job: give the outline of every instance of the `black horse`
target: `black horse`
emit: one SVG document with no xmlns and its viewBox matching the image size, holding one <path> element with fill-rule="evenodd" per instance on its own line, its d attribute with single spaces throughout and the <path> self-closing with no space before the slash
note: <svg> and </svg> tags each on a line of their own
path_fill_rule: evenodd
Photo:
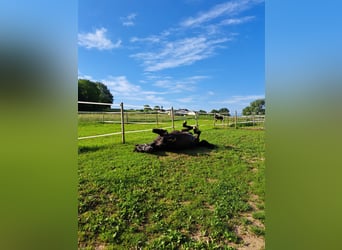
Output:
<svg viewBox="0 0 342 250">
<path fill-rule="evenodd" d="M 214 118 L 216 123 L 217 120 L 223 121 L 224 120 L 224 116 L 220 114 L 215 113 Z"/>
<path fill-rule="evenodd" d="M 165 130 L 156 128 L 151 131 L 159 135 L 152 143 L 148 144 L 139 144 L 135 145 L 134 152 L 144 152 L 151 153 L 157 151 L 171 151 L 180 150 L 197 147 L 201 147 L 214 148 L 216 145 L 211 144 L 205 140 L 201 140 L 199 139 L 201 132 L 198 128 L 186 125 L 186 122 L 184 122 L 183 125 L 185 131 L 178 131 L 176 130 L 169 133 Z M 194 135 L 188 131 L 193 129 Z"/>
</svg>

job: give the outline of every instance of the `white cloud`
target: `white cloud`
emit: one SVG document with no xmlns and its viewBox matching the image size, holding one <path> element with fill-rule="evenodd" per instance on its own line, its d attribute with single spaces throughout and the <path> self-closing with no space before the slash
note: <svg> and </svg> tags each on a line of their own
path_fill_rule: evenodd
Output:
<svg viewBox="0 0 342 250">
<path fill-rule="evenodd" d="M 108 38 L 106 36 L 107 29 L 103 28 L 99 28 L 101 29 L 96 29 L 95 32 L 91 33 L 79 33 L 78 36 L 78 45 L 84 47 L 88 49 L 95 48 L 101 50 L 109 50 L 115 48 L 117 48 L 121 46 L 121 40 L 119 40 L 115 43 L 114 43 Z"/>
<path fill-rule="evenodd" d="M 253 101 L 257 99 L 260 99 L 265 98 L 264 95 L 249 95 L 247 96 L 234 96 L 232 97 L 234 101 L 238 102 L 241 101 Z"/>
<path fill-rule="evenodd" d="M 83 74 L 82 71 L 81 73 L 79 69 L 78 71 L 78 79 L 85 79 L 93 81 L 95 80 L 91 77 L 93 76 Z"/>
<path fill-rule="evenodd" d="M 243 105 L 248 104 L 253 101 L 259 99 L 265 98 L 265 96 L 263 95 L 249 95 L 245 96 L 233 96 L 230 98 L 222 101 L 218 101 L 214 103 L 227 104 L 239 104 Z"/>
<path fill-rule="evenodd" d="M 237 17 L 241 12 L 250 8 L 256 3 L 262 2 L 264 0 L 241 0 L 237 1 L 232 1 L 219 4 L 204 12 L 201 12 L 194 17 L 189 17 L 175 27 L 171 27 L 155 35 L 153 34 L 146 37 L 132 37 L 130 41 L 139 45 L 142 50 L 130 56 L 141 62 L 145 72 L 155 72 L 167 69 L 190 65 L 215 55 L 218 48 L 224 48 L 227 42 L 234 40 L 238 33 L 227 32 L 224 27 L 231 25 L 236 25 L 245 23 L 252 20 L 255 17 L 251 16 Z"/>
<path fill-rule="evenodd" d="M 165 106 L 165 103 L 170 103 L 167 101 L 162 97 L 154 95 L 146 95 L 144 98 L 147 102 L 155 104 L 158 104 L 163 103 Z"/>
<path fill-rule="evenodd" d="M 129 81 L 126 76 L 110 76 L 106 79 L 99 81 L 106 85 L 114 96 L 114 100 L 123 101 L 127 102 L 129 104 L 130 101 L 139 102 L 145 102 L 150 104 L 161 105 L 170 105 L 169 101 L 164 99 L 163 95 L 167 94 L 167 92 L 162 92 L 145 90 L 139 85 L 134 84 Z"/>
<path fill-rule="evenodd" d="M 125 17 L 121 17 L 120 19 L 121 19 L 123 27 L 124 26 L 134 26 L 135 24 L 134 19 L 135 21 L 135 17 L 138 15 L 135 13 L 131 13 L 131 14 Z"/>
<path fill-rule="evenodd" d="M 158 79 L 154 79 L 157 77 L 151 78 L 155 80 L 155 81 L 153 85 L 160 88 L 166 89 L 170 93 L 178 93 L 186 91 L 190 92 L 195 90 L 198 82 L 204 79 L 209 78 L 208 76 L 203 76 L 199 75 L 197 76 L 193 76 L 180 79 L 175 79 L 171 77 L 167 76 L 168 77 L 162 77 Z"/>
<path fill-rule="evenodd" d="M 190 81 L 196 82 L 201 80 L 210 78 L 209 76 L 197 75 L 196 76 L 192 76 L 185 79 L 188 79 Z"/>
<path fill-rule="evenodd" d="M 209 10 L 208 11 L 199 13 L 196 17 L 190 17 L 184 20 L 180 25 L 184 27 L 192 27 L 196 26 L 201 25 L 208 22 L 220 17 L 229 15 L 232 16 L 237 14 L 249 8 L 255 3 L 264 2 L 260 0 L 241 0 L 239 1 L 231 1 L 216 5 Z"/>
<path fill-rule="evenodd" d="M 226 19 L 220 22 L 219 25 L 233 25 L 245 23 L 249 21 L 254 19 L 256 17 L 252 16 L 244 16 L 246 17 L 238 18 L 232 18 Z"/>
<path fill-rule="evenodd" d="M 161 42 L 166 41 L 166 39 L 172 35 L 177 34 L 181 30 L 178 28 L 170 28 L 168 29 L 163 31 L 158 34 L 154 35 L 150 35 L 146 37 L 132 37 L 130 40 L 130 42 L 139 42 L 144 43 L 142 42 L 149 43 L 157 43 Z"/>
<path fill-rule="evenodd" d="M 93 76 L 87 75 L 80 75 L 79 74 L 78 79 L 85 79 L 88 80 L 93 81 L 95 80 L 91 77 Z"/>
<path fill-rule="evenodd" d="M 209 101 L 208 104 L 212 105 L 213 108 L 217 109 L 223 107 L 221 106 L 227 107 L 230 111 L 231 114 L 234 114 L 234 111 L 238 111 L 238 113 L 242 111 L 245 107 L 249 106 L 251 102 L 256 100 L 265 98 L 265 96 L 263 95 L 246 95 L 244 96 L 240 95 L 238 96 L 232 96 L 229 98 L 221 100 L 216 100 L 218 99 L 217 97 L 215 101 Z"/>
<path fill-rule="evenodd" d="M 161 41 L 161 38 L 159 36 L 154 35 L 147 37 L 143 38 L 133 37 L 130 39 L 130 42 L 147 42 L 156 43 Z"/>
<path fill-rule="evenodd" d="M 180 102 L 183 103 L 190 103 L 194 101 L 194 98 L 192 97 L 183 97 L 185 98 L 180 98 L 176 100 Z"/>
<path fill-rule="evenodd" d="M 131 84 L 127 79 L 126 76 L 121 76 L 113 77 L 115 76 L 110 76 L 109 78 L 102 81 L 104 84 L 108 86 L 111 91 L 114 95 L 121 95 L 126 96 L 141 92 L 141 87 L 138 85 Z"/>
<path fill-rule="evenodd" d="M 202 60 L 211 56 L 214 54 L 214 50 L 221 44 L 226 42 L 231 39 L 226 38 L 214 39 L 207 38 L 203 36 L 199 36 L 197 37 L 192 37 L 168 42 L 163 44 L 159 51 L 155 52 L 145 52 L 139 53 L 132 55 L 132 57 L 143 61 L 143 65 L 145 66 L 145 71 L 150 71 L 150 72 L 163 70 L 164 69 L 173 68 L 186 65 L 190 65 L 197 61 Z"/>
</svg>

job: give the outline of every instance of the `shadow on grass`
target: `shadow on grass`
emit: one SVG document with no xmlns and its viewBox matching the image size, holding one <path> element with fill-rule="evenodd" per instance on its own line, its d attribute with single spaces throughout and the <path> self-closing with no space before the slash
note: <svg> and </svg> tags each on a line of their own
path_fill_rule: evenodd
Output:
<svg viewBox="0 0 342 250">
<path fill-rule="evenodd" d="M 78 149 L 78 153 L 80 154 L 82 153 L 95 152 L 99 150 L 101 150 L 108 147 L 109 146 L 79 146 Z"/>
<path fill-rule="evenodd" d="M 225 145 L 222 147 L 226 150 L 240 151 L 240 148 L 237 147 L 232 145 Z"/>
<path fill-rule="evenodd" d="M 177 149 L 179 150 L 173 149 L 161 150 L 148 153 L 147 154 L 155 155 L 160 156 L 166 156 L 170 155 L 170 153 L 176 154 L 180 154 L 190 156 L 196 156 L 209 155 L 210 152 L 214 150 L 219 151 L 223 150 L 240 151 L 241 149 L 235 146 L 231 145 L 226 145 L 220 146 L 214 145 L 210 148 L 206 147 L 198 147 L 187 149 Z"/>
<path fill-rule="evenodd" d="M 170 154 L 168 153 L 180 154 L 190 156 L 194 156 L 209 155 L 209 153 L 213 150 L 217 149 L 218 148 L 215 144 L 215 146 L 211 148 L 201 147 L 197 147 L 189 149 L 170 150 L 155 151 L 149 154 L 151 154 L 159 156 L 167 156 Z"/>
</svg>

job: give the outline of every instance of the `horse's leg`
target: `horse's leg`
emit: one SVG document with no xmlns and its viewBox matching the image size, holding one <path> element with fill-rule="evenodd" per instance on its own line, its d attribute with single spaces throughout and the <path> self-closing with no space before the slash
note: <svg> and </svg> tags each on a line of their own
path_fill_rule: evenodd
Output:
<svg viewBox="0 0 342 250">
<path fill-rule="evenodd" d="M 194 134 L 198 135 L 198 137 L 201 133 L 202 132 L 198 129 L 199 128 L 195 126 L 193 130 L 194 130 Z"/>
<path fill-rule="evenodd" d="M 155 128 L 152 130 L 152 132 L 157 134 L 161 136 L 168 134 L 167 130 Z"/>
<path fill-rule="evenodd" d="M 184 121 L 182 125 L 182 126 L 185 128 L 181 130 L 184 132 L 188 132 L 193 129 L 193 126 L 187 125 L 187 121 Z"/>
<path fill-rule="evenodd" d="M 196 139 L 196 143 L 197 142 L 201 141 L 199 139 L 201 132 L 196 126 L 195 126 L 193 130 L 194 130 L 194 134 L 196 135 L 194 135 Z"/>
</svg>

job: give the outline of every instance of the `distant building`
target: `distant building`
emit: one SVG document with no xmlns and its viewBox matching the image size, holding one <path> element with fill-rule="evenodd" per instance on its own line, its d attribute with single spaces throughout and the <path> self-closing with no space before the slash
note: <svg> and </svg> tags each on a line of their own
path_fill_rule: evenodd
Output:
<svg viewBox="0 0 342 250">
<path fill-rule="evenodd" d="M 191 111 L 187 109 L 177 109 L 179 110 L 174 110 L 174 115 L 184 116 L 189 115 L 196 115 L 196 112 L 195 111 Z M 171 110 L 168 110 L 168 114 L 171 115 Z"/>
</svg>

